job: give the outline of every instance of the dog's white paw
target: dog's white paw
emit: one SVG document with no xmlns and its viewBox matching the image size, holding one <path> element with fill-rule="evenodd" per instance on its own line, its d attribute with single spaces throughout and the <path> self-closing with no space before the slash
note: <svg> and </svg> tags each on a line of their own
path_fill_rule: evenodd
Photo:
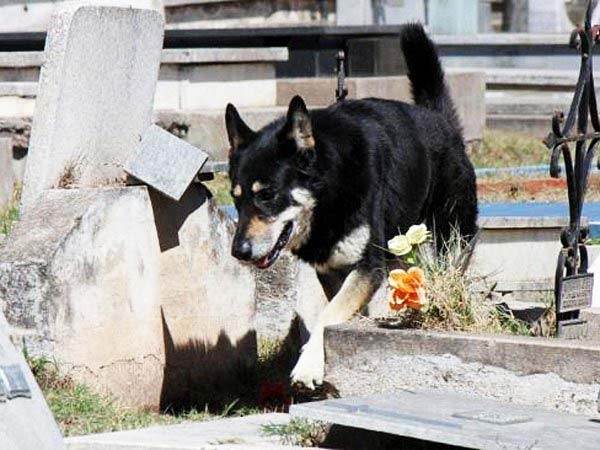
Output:
<svg viewBox="0 0 600 450">
<path fill-rule="evenodd" d="M 312 345 L 308 343 L 302 348 L 302 352 L 298 361 L 291 374 L 292 385 L 293 384 L 299 383 L 312 390 L 315 390 L 315 384 L 319 385 L 323 384 L 324 376 L 324 351 L 322 345 Z"/>
</svg>

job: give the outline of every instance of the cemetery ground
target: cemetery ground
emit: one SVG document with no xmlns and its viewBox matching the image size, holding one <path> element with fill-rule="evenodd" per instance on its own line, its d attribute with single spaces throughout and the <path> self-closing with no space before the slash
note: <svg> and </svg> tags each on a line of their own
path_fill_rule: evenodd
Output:
<svg viewBox="0 0 600 450">
<path fill-rule="evenodd" d="M 69 436 L 142 428 L 154 425 L 169 425 L 190 422 L 197 422 L 271 412 L 282 412 L 287 409 L 288 397 L 292 393 L 287 387 L 283 390 L 278 389 L 285 384 L 293 359 L 293 349 L 282 349 L 282 342 L 260 341 L 258 349 L 258 359 L 256 369 L 237 386 L 230 387 L 231 395 L 217 399 L 211 404 L 175 409 L 169 408 L 159 412 L 141 408 L 129 408 L 121 405 L 109 395 L 96 392 L 91 387 L 73 380 L 68 373 L 61 372 L 56 362 L 45 358 L 25 356 L 30 367 L 63 434 Z M 287 427 L 270 426 L 264 432 L 280 434 L 288 439 L 311 435 L 312 427 L 296 421 Z"/>
<path fill-rule="evenodd" d="M 315 398 L 291 390 L 287 381 L 297 350 L 292 344 L 263 339 L 259 342 L 257 367 L 244 381 L 242 385 L 235 387 L 226 398 L 218 398 L 211 404 L 199 405 L 177 410 L 169 409 L 159 412 L 138 408 L 125 408 L 109 395 L 96 393 L 92 387 L 75 381 L 68 374 L 58 371 L 56 362 L 41 358 L 29 358 L 28 362 L 64 435 L 69 436 L 189 422 L 195 422 L 275 411 L 286 411 L 290 403 Z M 470 293 L 470 281 L 454 270 L 450 262 L 442 263 L 428 269 L 431 286 L 430 293 L 435 296 L 434 303 L 441 305 L 440 309 L 419 326 L 428 329 L 547 336 L 552 334 L 553 313 L 550 298 L 542 299 L 547 305 L 547 313 L 536 324 L 529 324 L 494 309 L 477 308 L 481 298 Z M 505 167 L 542 164 L 547 160 L 547 150 L 538 140 L 514 134 L 488 133 L 482 143 L 470 154 L 477 167 Z M 290 424 L 266 426 L 264 432 L 281 435 L 282 441 L 289 444 L 318 444 L 324 434 L 321 426 L 296 418 Z M 528 182 L 524 177 L 492 177 L 481 180 L 480 189 L 485 186 L 491 192 L 483 198 L 518 200 L 522 195 L 515 195 L 511 187 Z M 205 182 L 220 205 L 231 204 L 229 181 L 225 173 L 217 173 L 214 180 Z M 19 215 L 17 194 L 9 206 L 0 212 L 0 235 L 7 235 Z M 564 195 L 564 186 L 559 186 L 554 192 L 543 189 L 536 193 L 561 200 Z M 600 197 L 600 180 L 590 182 L 591 195 Z M 467 306 L 460 306 L 464 297 L 469 299 Z M 494 192 L 491 186 L 503 186 Z M 333 391 L 324 393 L 325 397 L 333 395 Z"/>
<path fill-rule="evenodd" d="M 314 269 L 285 253 L 269 271 L 257 271 L 230 258 L 235 215 L 225 174 L 205 184 L 215 171 L 223 170 L 228 146 L 223 120 L 224 101 L 241 102 L 250 127 L 259 128 L 286 109 L 291 95 L 302 95 L 313 108 L 333 101 L 334 78 L 279 79 L 277 65 L 291 60 L 288 47 L 182 50 L 165 47 L 165 18 L 153 7 L 128 8 L 72 4 L 58 10 L 48 30 L 44 52 L 0 54 L 4 85 L 0 97 L 11 120 L 9 138 L 0 138 L 0 151 L 10 171 L 1 187 L 3 204 L 17 181 L 24 187 L 0 213 L 0 290 L 4 309 L 0 317 L 0 424 L 0 448 L 5 435 L 18 448 L 43 448 L 51 435 L 57 449 L 86 450 L 133 448 L 280 448 L 279 443 L 334 448 L 379 448 L 351 440 L 391 437 L 402 442 L 386 448 L 509 447 L 565 448 L 565 440 L 597 448 L 597 412 L 600 315 L 570 329 L 591 340 L 547 339 L 554 331 L 551 285 L 566 207 L 553 216 L 481 215 L 479 241 L 473 252 L 461 252 L 457 240 L 441 258 L 430 253 L 426 227 L 419 242 L 404 237 L 413 269 L 391 273 L 363 315 L 324 330 L 325 384 L 315 391 L 290 386 L 289 374 L 298 357 L 300 343 L 321 319 L 325 296 Z M 509 200 L 512 208 L 526 199 L 566 198 L 564 183 L 549 181 L 546 168 L 521 171 L 507 168 L 547 164 L 550 152 L 535 138 L 490 132 L 470 154 L 480 174 L 479 192 L 483 210 L 489 199 Z M 522 85 L 522 73 L 462 71 L 448 71 L 448 83 L 469 142 L 481 141 L 486 126 L 543 135 L 523 125 L 541 122 L 539 90 L 527 84 L 527 96 L 536 100 L 518 111 L 536 110 L 531 122 L 512 116 L 514 96 L 499 96 L 497 86 Z M 346 81 L 350 99 L 376 96 L 408 100 L 411 94 L 406 77 L 352 77 Z M 552 78 L 562 101 L 571 95 L 571 77 Z M 600 181 L 593 179 L 588 199 L 595 199 Z M 528 82 L 547 84 L 537 73 Z M 337 443 L 329 439 L 341 425 Z M 487 100 L 499 100 L 486 112 Z M 585 308 L 583 318 L 597 314 Z M 593 294 L 588 276 L 584 286 Z"/>
</svg>

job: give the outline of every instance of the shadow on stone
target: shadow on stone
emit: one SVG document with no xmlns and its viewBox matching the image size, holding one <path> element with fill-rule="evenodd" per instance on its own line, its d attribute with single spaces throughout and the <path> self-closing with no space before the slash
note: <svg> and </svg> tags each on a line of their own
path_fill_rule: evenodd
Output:
<svg viewBox="0 0 600 450">
<path fill-rule="evenodd" d="M 459 450 L 464 448 L 455 446 L 431 442 L 372 431 L 337 425 L 330 426 L 330 428 L 326 438 L 321 446 L 325 448 L 342 448 L 346 450 Z"/>
<path fill-rule="evenodd" d="M 215 344 L 211 345 L 199 340 L 190 340 L 182 345 L 176 345 L 163 313 L 161 312 L 165 350 L 165 362 L 163 383 L 160 401 L 160 409 L 164 411 L 177 411 L 193 409 L 202 411 L 207 408 L 211 411 L 221 413 L 225 407 L 246 394 L 248 375 L 253 369 L 256 350 L 256 334 L 251 330 L 233 344 L 223 330 L 219 335 Z"/>
<path fill-rule="evenodd" d="M 179 202 L 169 198 L 152 188 L 149 188 L 150 195 L 161 253 L 180 245 L 179 238 L 179 232 L 188 217 L 205 203 L 211 196 L 210 192 L 202 185 L 198 184 L 192 184 L 183 195 Z"/>
<path fill-rule="evenodd" d="M 28 149 L 26 148 L 14 146 L 12 150 L 13 155 L 13 159 L 18 161 L 22 160 L 27 157 Z"/>
</svg>

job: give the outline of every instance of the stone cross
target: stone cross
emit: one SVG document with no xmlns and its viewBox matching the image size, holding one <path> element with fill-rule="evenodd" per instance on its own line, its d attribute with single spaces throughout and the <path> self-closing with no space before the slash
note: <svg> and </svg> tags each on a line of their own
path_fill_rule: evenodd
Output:
<svg viewBox="0 0 600 450">
<path fill-rule="evenodd" d="M 157 81 L 163 40 L 164 22 L 160 12 L 152 9 L 95 6 L 72 2 L 58 8 L 51 22 L 46 41 L 45 62 L 41 70 L 23 190 L 22 206 L 24 210 L 46 189 L 62 187 L 95 187 L 122 183 L 124 163 L 151 122 L 153 99 Z"/>
</svg>

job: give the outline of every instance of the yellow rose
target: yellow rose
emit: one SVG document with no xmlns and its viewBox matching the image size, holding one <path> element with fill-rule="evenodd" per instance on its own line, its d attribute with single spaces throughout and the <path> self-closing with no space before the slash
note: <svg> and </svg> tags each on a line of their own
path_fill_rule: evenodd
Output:
<svg viewBox="0 0 600 450">
<path fill-rule="evenodd" d="M 419 225 L 414 225 L 409 228 L 406 234 L 408 241 L 411 245 L 418 245 L 423 243 L 427 241 L 430 237 L 430 233 L 427 229 L 426 224 L 421 224 Z"/>
<path fill-rule="evenodd" d="M 397 256 L 402 256 L 408 254 L 412 250 L 412 246 L 409 241 L 407 236 L 401 235 L 397 235 L 392 239 L 388 241 L 388 248 L 390 252 Z"/>
</svg>

